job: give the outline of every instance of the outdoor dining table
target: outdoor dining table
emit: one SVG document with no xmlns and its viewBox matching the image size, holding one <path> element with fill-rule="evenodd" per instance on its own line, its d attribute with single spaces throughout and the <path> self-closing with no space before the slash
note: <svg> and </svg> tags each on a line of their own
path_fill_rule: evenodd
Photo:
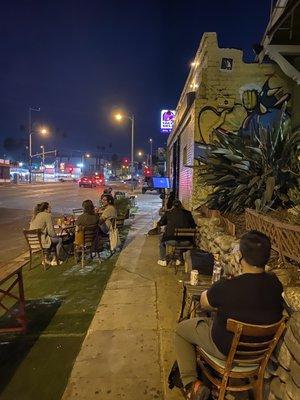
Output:
<svg viewBox="0 0 300 400">
<path fill-rule="evenodd" d="M 208 289 L 211 285 L 211 276 L 204 275 L 198 274 L 198 285 L 191 285 L 189 278 L 189 274 L 185 274 L 185 276 L 182 282 L 182 296 L 181 307 L 179 316 L 178 321 L 179 323 L 183 319 L 189 318 L 193 317 L 197 315 L 197 310 L 200 300 L 201 293 Z"/>
</svg>

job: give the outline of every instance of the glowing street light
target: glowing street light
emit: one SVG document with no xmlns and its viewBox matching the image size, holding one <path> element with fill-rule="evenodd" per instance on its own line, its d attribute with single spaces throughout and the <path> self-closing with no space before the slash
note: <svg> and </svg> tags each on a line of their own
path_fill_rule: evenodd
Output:
<svg viewBox="0 0 300 400">
<path fill-rule="evenodd" d="M 46 135 L 48 132 L 46 128 L 42 128 L 37 131 L 32 130 L 32 122 L 31 113 L 32 111 L 37 112 L 41 111 L 40 110 L 40 107 L 36 107 L 30 106 L 29 109 L 29 122 L 28 126 L 29 142 L 29 181 L 31 184 L 32 178 L 31 170 L 32 168 L 32 135 L 36 133 L 43 134 L 41 135 Z"/>
<path fill-rule="evenodd" d="M 90 154 L 88 152 L 85 156 L 86 158 L 90 158 Z"/>
<path fill-rule="evenodd" d="M 138 151 L 137 155 L 140 157 L 143 156 L 143 152 L 142 151 Z"/>
<path fill-rule="evenodd" d="M 117 121 L 120 121 L 124 119 L 129 119 L 131 122 L 131 190 L 134 191 L 134 183 L 133 179 L 134 167 L 134 115 L 128 116 L 130 115 L 126 115 L 119 113 L 118 113 L 114 116 Z"/>
<path fill-rule="evenodd" d="M 115 115 L 115 119 L 118 121 L 121 121 L 123 119 L 123 115 L 122 115 L 118 113 L 118 114 Z"/>
</svg>

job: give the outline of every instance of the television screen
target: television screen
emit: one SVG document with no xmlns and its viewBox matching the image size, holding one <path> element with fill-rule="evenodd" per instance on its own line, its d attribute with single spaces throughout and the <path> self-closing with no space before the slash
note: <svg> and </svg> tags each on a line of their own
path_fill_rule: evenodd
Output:
<svg viewBox="0 0 300 400">
<path fill-rule="evenodd" d="M 169 178 L 163 177 L 153 177 L 153 188 L 158 189 L 169 189 L 170 187 L 170 183 Z"/>
</svg>

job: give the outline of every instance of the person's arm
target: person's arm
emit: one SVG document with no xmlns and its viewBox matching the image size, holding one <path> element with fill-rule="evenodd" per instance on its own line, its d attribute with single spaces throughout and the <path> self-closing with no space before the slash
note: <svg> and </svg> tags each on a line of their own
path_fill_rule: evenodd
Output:
<svg viewBox="0 0 300 400">
<path fill-rule="evenodd" d="M 213 307 L 212 307 L 209 302 L 207 296 L 207 290 L 203 292 L 202 293 L 200 299 L 200 305 L 201 309 L 205 310 L 209 310 L 209 311 L 217 309 Z"/>
<path fill-rule="evenodd" d="M 224 289 L 226 285 L 226 281 L 219 281 L 214 284 L 207 290 L 203 292 L 202 293 L 200 299 L 200 305 L 202 309 L 207 310 L 214 310 L 218 309 L 221 305 L 225 294 Z"/>
<path fill-rule="evenodd" d="M 47 232 L 50 237 L 55 237 L 56 235 L 53 224 L 51 216 L 51 214 L 47 213 L 46 218 L 46 228 Z"/>
</svg>

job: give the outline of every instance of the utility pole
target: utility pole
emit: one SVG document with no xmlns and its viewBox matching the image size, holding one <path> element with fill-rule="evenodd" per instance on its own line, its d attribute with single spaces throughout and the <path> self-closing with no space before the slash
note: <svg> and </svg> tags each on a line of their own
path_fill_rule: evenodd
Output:
<svg viewBox="0 0 300 400">
<path fill-rule="evenodd" d="M 152 150 L 153 143 L 153 139 L 151 138 L 149 139 L 150 147 L 150 151 L 149 164 L 150 168 L 152 165 L 152 154 L 153 148 Z"/>
<path fill-rule="evenodd" d="M 32 181 L 32 132 L 32 124 L 31 111 L 39 112 L 40 111 L 40 107 L 35 107 L 29 106 L 29 116 L 28 114 L 29 120 L 28 126 L 29 142 L 29 183 L 33 182 Z"/>
</svg>

